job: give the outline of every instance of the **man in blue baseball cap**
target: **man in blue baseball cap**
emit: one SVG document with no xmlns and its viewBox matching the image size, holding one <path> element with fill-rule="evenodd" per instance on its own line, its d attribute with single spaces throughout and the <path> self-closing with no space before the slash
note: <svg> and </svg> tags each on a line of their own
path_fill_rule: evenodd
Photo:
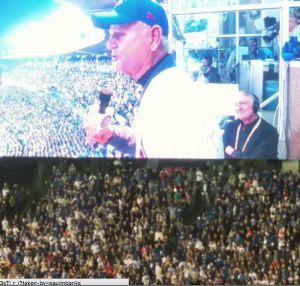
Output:
<svg viewBox="0 0 300 286">
<path fill-rule="evenodd" d="M 199 105 L 195 101 L 197 97 L 193 89 L 192 82 L 184 72 L 176 67 L 174 56 L 170 51 L 170 46 L 168 40 L 169 30 L 167 13 L 156 0 L 120 0 L 111 12 L 105 12 L 91 15 L 91 19 L 95 27 L 102 29 L 109 29 L 110 37 L 106 46 L 112 53 L 112 60 L 116 70 L 132 77 L 143 89 L 139 109 L 135 117 L 132 128 L 119 126 L 110 126 L 98 131 L 91 126 L 87 128 L 87 141 L 92 144 L 98 143 L 111 145 L 120 152 L 139 158 L 219 158 L 216 150 L 223 149 L 214 142 L 212 133 L 214 129 L 211 123 L 201 130 L 201 136 L 197 130 L 205 121 L 203 116 L 199 119 L 196 115 L 200 114 Z"/>
<path fill-rule="evenodd" d="M 117 71 L 123 72 L 138 81 L 153 65 L 153 63 L 157 62 L 165 56 L 169 51 L 169 47 L 166 43 L 169 32 L 167 14 L 161 5 L 154 1 L 148 0 L 124 0 L 117 3 L 113 11 L 95 14 L 90 15 L 95 27 L 103 29 L 110 29 L 111 36 L 107 44 L 108 49 L 112 51 L 112 59 L 115 65 Z M 169 58 L 174 58 L 171 54 Z"/>
<path fill-rule="evenodd" d="M 104 12 L 96 14 L 91 14 L 91 18 L 94 25 L 99 28 L 104 29 L 109 29 L 111 25 L 120 25 L 132 23 L 140 21 L 152 27 L 155 25 L 157 25 L 161 27 L 163 35 L 167 37 L 169 32 L 167 15 L 164 9 L 158 2 L 150 0 L 120 0 L 115 6 L 112 12 Z"/>
</svg>

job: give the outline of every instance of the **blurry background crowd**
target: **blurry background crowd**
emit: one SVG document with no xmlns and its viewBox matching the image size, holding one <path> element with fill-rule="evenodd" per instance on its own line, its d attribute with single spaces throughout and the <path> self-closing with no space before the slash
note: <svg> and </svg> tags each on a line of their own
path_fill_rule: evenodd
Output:
<svg viewBox="0 0 300 286">
<path fill-rule="evenodd" d="M 85 130 L 86 122 L 80 114 L 86 116 L 88 109 L 99 97 L 99 91 L 103 88 L 108 88 L 113 94 L 111 105 L 113 112 L 113 125 L 131 126 L 140 101 L 141 87 L 127 77 L 114 71 L 109 60 L 101 60 L 91 57 L 82 60 L 75 58 L 71 61 L 55 62 L 38 62 L 23 66 L 7 69 L 3 76 L 4 85 L 1 89 L 0 108 L 0 136 L 4 139 L 0 145 L 0 156 L 33 157 L 114 157 L 119 154 L 110 146 L 90 146 L 85 139 Z"/>
</svg>

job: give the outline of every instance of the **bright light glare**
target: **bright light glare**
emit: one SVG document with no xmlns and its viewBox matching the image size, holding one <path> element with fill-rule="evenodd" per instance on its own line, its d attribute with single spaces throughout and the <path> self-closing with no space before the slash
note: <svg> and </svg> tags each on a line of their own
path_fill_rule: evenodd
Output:
<svg viewBox="0 0 300 286">
<path fill-rule="evenodd" d="M 50 17 L 47 18 L 47 23 L 45 20 L 41 23 L 32 23 L 25 26 L 26 28 L 20 30 L 9 38 L 10 43 L 15 45 L 18 51 L 17 57 L 35 57 L 49 55 L 54 55 L 63 54 L 88 47 L 97 44 L 105 39 L 105 32 L 99 29 L 95 29 L 90 20 L 79 8 L 73 5 L 67 5 L 53 14 L 49 22 Z M 86 37 L 82 37 L 82 33 L 86 35 Z"/>
<path fill-rule="evenodd" d="M 12 35 L 8 37 L 7 40 L 8 44 L 12 45 L 16 44 L 17 38 L 16 40 L 16 35 Z"/>
</svg>

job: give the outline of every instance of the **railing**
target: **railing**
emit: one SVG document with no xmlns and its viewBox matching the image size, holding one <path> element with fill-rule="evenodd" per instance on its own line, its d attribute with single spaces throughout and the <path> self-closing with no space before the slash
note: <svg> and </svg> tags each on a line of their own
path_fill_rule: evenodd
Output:
<svg viewBox="0 0 300 286">
<path fill-rule="evenodd" d="M 265 100 L 265 101 L 260 104 L 260 107 L 261 109 L 265 107 L 270 103 L 275 100 L 279 97 L 279 92 L 277 92 L 269 98 Z"/>
</svg>

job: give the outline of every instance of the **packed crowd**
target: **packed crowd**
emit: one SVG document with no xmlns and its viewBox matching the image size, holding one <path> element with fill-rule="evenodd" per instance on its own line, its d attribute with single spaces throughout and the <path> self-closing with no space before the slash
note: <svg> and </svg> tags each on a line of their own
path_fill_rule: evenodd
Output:
<svg viewBox="0 0 300 286">
<path fill-rule="evenodd" d="M 95 59 L 85 59 L 82 64 L 80 60 L 56 63 L 52 62 L 40 62 L 22 67 L 7 69 L 3 75 L 4 86 L 0 89 L 0 136 L 5 139 L 0 145 L 0 156 L 58 157 L 114 157 L 118 155 L 114 149 L 100 145 L 90 146 L 85 139 L 85 130 L 86 122 L 80 115 L 86 115 L 88 109 L 97 99 L 100 89 L 107 88 L 113 92 L 111 103 L 114 113 L 112 124 L 130 126 L 139 104 L 141 88 L 136 83 L 125 76 L 113 71 L 109 60 L 99 60 L 98 65 Z"/>
<path fill-rule="evenodd" d="M 280 172 L 267 170 L 262 173 L 252 172 L 246 173 L 242 171 L 236 176 L 232 174 L 224 186 L 212 182 L 204 185 L 204 191 L 208 190 L 214 199 L 211 209 L 196 221 L 198 229 L 197 237 L 200 238 L 199 249 L 200 273 L 198 282 L 206 284 L 275 285 L 299 285 L 300 266 L 300 212 L 300 171 L 295 174 L 281 170 Z"/>
<path fill-rule="evenodd" d="M 178 170 L 172 174 L 163 170 L 158 174 L 148 168 L 134 170 L 130 168 L 119 167 L 111 174 L 93 174 L 87 169 L 85 174 L 78 174 L 75 166 L 71 165 L 67 173 L 62 173 L 54 167 L 51 186 L 45 198 L 39 201 L 25 214 L 10 221 L 4 229 L 5 218 L 2 223 L 0 278 L 87 278 L 91 279 L 106 278 L 128 278 L 131 285 L 262 285 L 299 285 L 300 257 L 300 173 L 265 171 L 259 174 L 254 172 L 233 174 L 227 180 L 221 175 L 214 177 L 204 174 L 199 169 L 186 171 Z M 198 217 L 193 225 L 187 224 L 186 215 L 190 211 L 197 196 L 201 196 L 208 210 Z"/>
<path fill-rule="evenodd" d="M 6 233 L 5 233 L 8 225 L 8 221 L 9 217 L 13 216 L 20 207 L 26 203 L 26 199 L 28 198 L 28 192 L 24 188 L 19 186 L 15 184 L 11 187 L 6 183 L 5 182 L 1 193 L 0 194 L 0 206 L 1 204 L 0 213 L 0 220 L 2 223 L 2 236 L 5 237 Z M 3 245 L 0 246 L 3 247 Z M 3 243 L 3 238 L 2 241 Z"/>
<path fill-rule="evenodd" d="M 9 224 L 9 218 L 13 217 L 15 213 L 27 203 L 28 192 L 25 188 L 21 187 L 16 184 L 10 187 L 7 183 L 4 183 L 3 188 L 0 194 L 0 203 L 1 207 L 0 210 L 1 232 L 1 249 L 6 246 L 5 241 L 5 236 L 10 233 L 6 232 Z M 16 230 L 16 226 L 17 225 L 13 224 L 13 228 L 12 230 L 15 235 Z M 3 255 L 3 252 L 0 254 Z"/>
</svg>

